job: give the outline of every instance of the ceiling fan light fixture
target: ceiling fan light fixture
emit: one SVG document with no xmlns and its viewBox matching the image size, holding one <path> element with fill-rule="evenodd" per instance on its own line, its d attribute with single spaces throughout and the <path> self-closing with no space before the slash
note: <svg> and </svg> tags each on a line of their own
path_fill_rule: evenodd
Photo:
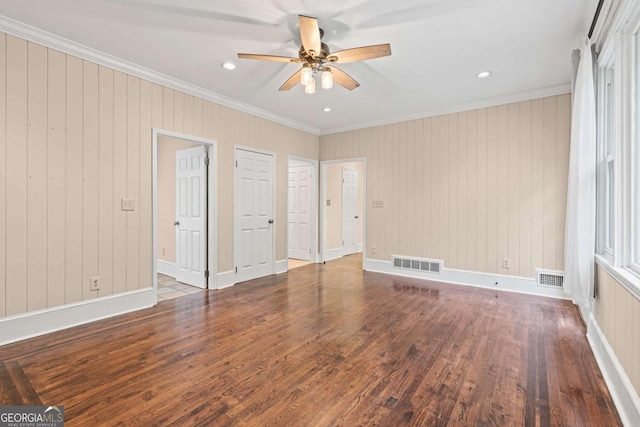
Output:
<svg viewBox="0 0 640 427">
<path fill-rule="evenodd" d="M 316 84 L 315 79 L 311 78 L 311 81 L 306 85 L 305 86 L 305 93 L 310 94 L 314 94 L 316 91 Z"/>
<path fill-rule="evenodd" d="M 333 86 L 333 76 L 331 70 L 332 69 L 327 68 L 326 67 L 322 73 L 321 80 L 321 84 L 323 89 L 331 89 Z"/>
<path fill-rule="evenodd" d="M 302 69 L 301 72 L 301 76 L 300 83 L 305 87 L 309 85 L 312 80 L 313 82 L 313 72 L 311 68 L 308 64 L 305 64 Z"/>
</svg>

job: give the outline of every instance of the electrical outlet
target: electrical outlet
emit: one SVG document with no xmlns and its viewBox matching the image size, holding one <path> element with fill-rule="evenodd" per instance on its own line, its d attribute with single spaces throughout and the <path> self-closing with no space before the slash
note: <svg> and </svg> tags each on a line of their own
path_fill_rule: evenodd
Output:
<svg viewBox="0 0 640 427">
<path fill-rule="evenodd" d="M 507 258 L 503 258 L 502 261 L 502 268 L 507 269 L 509 269 L 509 259 Z"/>
<path fill-rule="evenodd" d="M 376 253 L 376 246 L 371 246 L 371 251 L 369 252 L 373 255 L 377 254 Z"/>
<path fill-rule="evenodd" d="M 90 278 L 90 291 L 98 291 L 100 288 L 99 280 L 100 278 L 99 276 L 95 276 Z"/>
</svg>

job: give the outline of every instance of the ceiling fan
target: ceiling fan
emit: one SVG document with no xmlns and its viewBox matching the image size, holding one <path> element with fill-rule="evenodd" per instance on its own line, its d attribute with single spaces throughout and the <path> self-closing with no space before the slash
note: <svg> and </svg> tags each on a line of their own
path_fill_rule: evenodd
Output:
<svg viewBox="0 0 640 427">
<path fill-rule="evenodd" d="M 301 83 L 305 88 L 306 93 L 311 94 L 316 91 L 315 74 L 321 74 L 321 86 L 325 89 L 331 89 L 334 81 L 349 90 L 357 88 L 360 84 L 354 79 L 344 72 L 332 65 L 361 61 L 391 55 L 390 44 L 373 45 L 349 49 L 331 53 L 328 46 L 321 42 L 324 32 L 319 26 L 316 18 L 300 15 L 298 19 L 302 44 L 300 48 L 298 58 L 269 55 L 238 53 L 238 58 L 302 64 L 301 68 L 288 79 L 278 90 L 287 91 L 294 87 L 297 83 Z"/>
</svg>

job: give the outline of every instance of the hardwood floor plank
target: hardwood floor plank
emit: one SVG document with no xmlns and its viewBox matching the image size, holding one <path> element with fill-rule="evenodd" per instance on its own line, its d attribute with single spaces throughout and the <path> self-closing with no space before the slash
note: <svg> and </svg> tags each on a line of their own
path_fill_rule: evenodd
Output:
<svg viewBox="0 0 640 427">
<path fill-rule="evenodd" d="M 585 336 L 584 327 L 574 306 L 566 301 L 408 279 L 360 271 L 361 257 L 355 255 L 327 263 L 306 265 L 284 274 L 251 281 L 218 291 L 207 291 L 161 302 L 155 307 L 0 347 L 0 398 L 3 405 L 30 401 L 64 405 L 67 425 L 99 425 L 107 418 L 112 425 L 272 425 L 354 426 L 358 425 L 475 426 L 506 425 L 557 426 L 620 425 L 620 421 Z"/>
</svg>

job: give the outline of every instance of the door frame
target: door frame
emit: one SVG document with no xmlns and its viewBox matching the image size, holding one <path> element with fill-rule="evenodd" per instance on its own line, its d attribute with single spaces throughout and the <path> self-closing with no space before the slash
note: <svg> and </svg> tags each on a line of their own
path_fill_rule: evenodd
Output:
<svg viewBox="0 0 640 427">
<path fill-rule="evenodd" d="M 311 222 L 312 226 L 310 230 L 310 246 L 312 249 L 311 262 L 316 263 L 321 262 L 318 240 L 319 229 L 318 212 L 318 195 L 319 169 L 318 171 L 319 161 L 292 155 L 289 155 L 287 159 L 287 190 L 286 195 L 287 217 L 287 225 L 288 223 L 288 174 L 292 161 L 301 162 L 310 164 L 313 172 L 312 183 L 312 194 L 310 195 L 311 203 Z M 289 259 L 289 255 L 288 251 L 289 247 L 289 242 L 288 227 L 285 228 L 287 243 L 287 260 Z"/>
<path fill-rule="evenodd" d="M 207 209 L 206 232 L 207 236 L 206 253 L 209 275 L 206 289 L 218 289 L 217 274 L 218 269 L 217 256 L 218 229 L 217 224 L 218 215 L 217 190 L 216 182 L 218 169 L 218 154 L 217 141 L 210 139 L 161 129 L 153 127 L 152 132 L 152 267 L 152 274 L 154 293 L 157 302 L 157 283 L 158 239 L 157 235 L 158 215 L 158 137 L 162 136 L 184 140 L 193 143 L 204 145 L 209 158 L 209 164 L 207 170 Z"/>
<path fill-rule="evenodd" d="M 357 157 L 353 158 L 348 158 L 320 161 L 321 172 L 320 179 L 320 188 L 321 192 L 320 199 L 320 245 L 320 262 L 326 262 L 326 195 L 327 186 L 326 181 L 327 169 L 327 165 L 331 164 L 355 162 L 363 162 L 363 175 L 361 180 L 363 187 L 363 210 L 362 214 L 363 228 L 363 253 L 362 268 L 364 271 L 364 266 L 367 259 L 367 171 L 367 161 L 366 157 Z"/>
<path fill-rule="evenodd" d="M 237 201 L 238 196 L 237 185 L 237 180 L 238 176 L 237 172 L 238 150 L 248 151 L 260 154 L 269 155 L 273 157 L 273 170 L 272 189 L 273 197 L 272 210 L 271 214 L 274 221 L 272 225 L 273 230 L 272 249 L 272 255 L 271 275 L 276 274 L 277 255 L 276 254 L 277 228 L 278 222 L 276 216 L 276 204 L 277 196 L 276 192 L 277 166 L 277 158 L 276 153 L 247 146 L 234 144 L 233 191 L 233 263 L 232 270 L 234 279 L 232 283 L 237 283 L 237 251 L 239 239 L 236 226 L 238 222 Z"/>
</svg>

